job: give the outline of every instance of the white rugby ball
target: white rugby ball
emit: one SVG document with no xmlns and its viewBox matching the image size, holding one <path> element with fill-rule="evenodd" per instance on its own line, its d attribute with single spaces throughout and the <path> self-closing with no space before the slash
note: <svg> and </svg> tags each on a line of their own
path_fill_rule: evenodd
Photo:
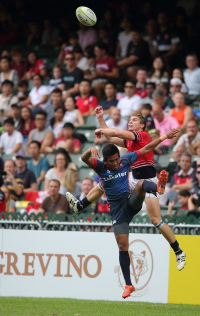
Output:
<svg viewBox="0 0 200 316">
<path fill-rule="evenodd" d="M 87 7 L 81 6 L 76 9 L 76 16 L 79 21 L 80 22 L 85 25 L 88 26 L 92 26 L 96 24 L 97 20 L 97 18 L 95 14 L 91 9 Z"/>
</svg>

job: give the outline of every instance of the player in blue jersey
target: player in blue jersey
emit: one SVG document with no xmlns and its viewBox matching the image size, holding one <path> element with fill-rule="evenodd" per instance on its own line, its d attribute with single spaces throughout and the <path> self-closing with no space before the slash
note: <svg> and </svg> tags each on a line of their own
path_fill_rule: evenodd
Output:
<svg viewBox="0 0 200 316">
<path fill-rule="evenodd" d="M 125 298 L 130 296 L 130 295 L 135 289 L 131 282 L 130 271 L 130 260 L 128 250 L 128 246 L 129 224 L 135 214 L 137 214 L 141 209 L 145 196 L 146 192 L 157 192 L 157 185 L 153 182 L 141 179 L 137 184 L 133 192 L 130 191 L 128 176 L 131 165 L 141 156 L 144 155 L 153 149 L 166 138 L 174 138 L 179 131 L 179 129 L 173 129 L 164 136 L 150 143 L 141 149 L 120 157 L 118 148 L 113 144 L 109 144 L 105 145 L 102 152 L 103 156 L 103 162 L 95 158 L 91 158 L 91 156 L 100 157 L 98 150 L 94 147 L 91 148 L 82 154 L 81 159 L 100 176 L 102 189 L 106 194 L 107 200 L 110 205 L 110 212 L 112 220 L 113 228 L 119 250 L 119 259 L 121 268 L 126 284 L 122 297 Z M 80 201 L 75 198 L 70 192 L 67 192 L 66 197 L 70 204 L 72 204 L 74 210 L 77 214 L 82 210 Z"/>
</svg>

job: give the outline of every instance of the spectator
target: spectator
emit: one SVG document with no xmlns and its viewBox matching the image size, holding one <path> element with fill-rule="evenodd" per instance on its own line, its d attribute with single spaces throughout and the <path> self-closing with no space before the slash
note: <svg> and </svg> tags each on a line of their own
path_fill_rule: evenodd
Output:
<svg viewBox="0 0 200 316">
<path fill-rule="evenodd" d="M 22 59 L 22 54 L 20 50 L 21 49 L 16 48 L 11 51 L 11 53 L 13 62 L 11 64 L 11 69 L 15 70 L 16 71 L 17 71 L 19 79 L 21 80 L 24 76 L 25 72 L 25 64 L 23 60 Z"/>
<path fill-rule="evenodd" d="M 45 152 L 45 148 L 52 145 L 54 137 L 50 127 L 46 127 L 46 123 L 47 113 L 42 110 L 36 114 L 35 125 L 36 123 L 36 128 L 31 131 L 28 137 L 28 146 L 34 140 L 35 140 L 41 143 L 41 146 L 40 153 L 44 153 Z M 29 153 L 28 150 L 29 147 L 27 147 L 27 153 Z"/>
<path fill-rule="evenodd" d="M 156 87 L 155 83 L 151 82 L 147 82 L 146 85 L 147 97 L 143 98 L 142 99 L 142 103 L 145 104 L 149 103 L 150 105 L 154 105 L 154 101 L 152 97 L 154 90 L 155 92 Z"/>
<path fill-rule="evenodd" d="M 164 63 L 161 57 L 156 57 L 153 62 L 153 70 L 150 74 L 149 79 L 150 81 L 156 83 L 154 84 L 159 84 L 161 82 L 168 83 L 169 79 L 168 74 L 165 70 L 164 65 Z"/>
<path fill-rule="evenodd" d="M 118 103 L 118 100 L 116 98 L 116 87 L 114 83 L 112 82 L 107 82 L 105 85 L 105 90 L 104 88 L 105 94 L 105 96 L 100 100 L 99 105 L 103 106 L 104 114 L 110 115 L 110 111 L 113 106 L 116 107 Z"/>
<path fill-rule="evenodd" d="M 32 45 L 40 45 L 41 43 L 41 34 L 38 23 L 36 22 L 32 22 L 34 23 L 29 23 L 28 27 L 29 27 L 27 39 L 26 44 L 27 46 Z"/>
<path fill-rule="evenodd" d="M 200 141 L 198 141 L 198 142 L 194 144 L 194 147 L 193 145 L 195 155 L 196 155 L 198 156 L 194 158 L 193 161 L 192 165 L 194 169 L 195 168 L 196 170 L 196 166 L 199 165 L 200 165 Z"/>
<path fill-rule="evenodd" d="M 153 55 L 153 39 L 154 41 L 157 25 L 157 23 L 155 19 L 151 18 L 150 18 L 147 23 L 146 26 L 146 35 L 142 38 L 148 43 L 150 54 Z"/>
<path fill-rule="evenodd" d="M 93 183 L 92 179 L 88 178 L 84 178 L 82 181 L 81 192 L 80 196 L 77 198 L 80 200 L 84 199 L 87 195 L 92 189 L 93 187 Z M 93 203 L 86 207 L 83 211 L 83 213 L 87 213 L 92 214 L 93 211 L 96 204 L 96 202 L 93 202 Z"/>
<path fill-rule="evenodd" d="M 61 47 L 61 49 L 60 53 L 58 57 L 58 63 L 61 65 L 63 62 L 66 55 L 66 54 L 71 53 L 73 52 L 74 46 L 75 48 L 78 44 L 78 34 L 74 32 L 69 34 L 69 42 L 68 44 L 64 43 Z"/>
<path fill-rule="evenodd" d="M 59 106 L 54 109 L 54 116 L 50 121 L 50 125 L 52 129 L 54 135 L 54 139 L 56 139 L 58 138 L 61 131 L 64 125 L 64 121 L 63 120 L 65 112 L 63 106 Z"/>
<path fill-rule="evenodd" d="M 116 52 L 115 54 L 117 58 L 118 57 L 124 58 L 126 55 L 126 54 L 129 42 L 131 41 L 131 21 L 127 18 L 123 18 L 120 24 L 120 27 L 125 31 L 123 31 L 118 34 L 118 38 Z"/>
<path fill-rule="evenodd" d="M 138 69 L 136 77 L 137 81 L 136 86 L 136 94 L 140 96 L 142 98 L 146 98 L 147 96 L 146 83 L 147 77 L 147 73 L 146 69 L 139 68 L 141 69 Z"/>
<path fill-rule="evenodd" d="M 78 109 L 83 116 L 88 116 L 95 115 L 95 114 L 94 110 L 98 103 L 96 96 L 91 95 L 91 85 L 89 80 L 85 79 L 83 79 L 80 84 L 79 90 L 80 92 L 80 96 L 77 96 L 76 99 L 76 104 L 78 108 Z"/>
<path fill-rule="evenodd" d="M 50 147 L 46 147 L 45 152 L 47 153 L 51 153 L 57 149 L 62 148 L 63 148 L 70 153 L 80 153 L 81 149 L 81 144 L 79 139 L 73 138 L 74 131 L 74 127 L 72 123 L 65 123 L 61 132 L 61 135 L 63 136 L 58 137 L 54 142 L 54 146 Z"/>
<path fill-rule="evenodd" d="M 178 122 L 182 131 L 185 131 L 187 123 L 194 117 L 193 113 L 192 108 L 186 105 L 185 104 L 184 96 L 183 94 L 179 92 L 180 93 L 175 93 L 173 99 L 175 106 L 176 107 L 172 109 L 169 114 L 170 116 L 175 118 Z"/>
<path fill-rule="evenodd" d="M 11 69 L 10 65 L 10 61 L 8 57 L 2 57 L 1 59 L 0 68 L 1 66 L 0 81 L 0 87 L 2 87 L 2 83 L 6 80 L 12 81 L 14 89 L 17 89 L 17 86 L 19 82 L 19 77 L 17 71 L 13 69 Z"/>
<path fill-rule="evenodd" d="M 170 185 L 171 190 L 179 191 L 184 189 L 189 190 L 192 188 L 192 180 L 194 179 L 195 175 L 195 170 L 191 167 L 191 163 L 192 163 L 190 154 L 189 154 L 186 152 L 181 156 L 180 161 L 180 171 L 173 176 L 171 180 Z M 173 198 L 172 197 L 174 192 L 170 192 L 172 193 L 170 200 L 172 201 Z"/>
<path fill-rule="evenodd" d="M 94 215 L 98 213 L 102 214 L 103 215 L 105 213 L 110 213 L 110 209 L 109 204 L 108 202 L 105 194 L 103 194 L 96 203 L 96 205 L 93 210 L 92 213 L 92 215 Z"/>
<path fill-rule="evenodd" d="M 176 151 L 172 153 L 172 158 L 171 158 L 169 163 L 167 167 L 166 166 L 166 170 L 168 173 L 168 181 L 169 183 L 176 172 L 177 174 L 180 170 L 180 159 L 182 155 L 186 151 L 186 147 L 182 145 L 178 146 L 176 146 Z"/>
<path fill-rule="evenodd" d="M 32 130 L 36 128 L 35 122 L 33 118 L 32 113 L 29 107 L 24 106 L 24 107 L 21 108 L 21 119 L 19 125 L 18 130 L 23 136 L 24 137 L 24 141 L 26 141 L 28 140 L 28 136 Z"/>
<path fill-rule="evenodd" d="M 45 180 L 45 177 L 46 173 L 49 169 L 49 165 L 48 161 L 45 157 L 41 157 L 40 153 L 41 145 L 38 141 L 32 141 L 29 146 L 29 151 L 32 157 L 32 159 L 28 161 L 28 169 L 32 171 L 34 174 L 36 178 L 38 185 L 43 181 Z"/>
<path fill-rule="evenodd" d="M 15 213 L 16 209 L 15 205 L 15 201 L 12 199 L 11 199 L 10 195 L 11 195 L 10 191 L 6 185 L 4 185 L 1 187 L 1 191 L 4 193 L 6 200 L 6 213 L 11 213 L 9 212 Z"/>
<path fill-rule="evenodd" d="M 70 166 L 66 169 L 64 179 L 61 186 L 60 193 L 64 195 L 65 196 L 67 192 L 71 192 L 74 196 L 78 198 L 80 196 L 81 192 L 81 184 L 82 183 L 78 182 L 78 171 L 76 166 L 72 164 L 70 164 Z"/>
<path fill-rule="evenodd" d="M 14 120 L 11 118 L 9 118 L 4 121 L 4 130 L 5 132 L 1 135 L 0 142 L 0 153 L 5 152 L 5 154 L 15 154 L 20 152 L 22 148 L 23 138 L 22 134 L 14 129 Z"/>
<path fill-rule="evenodd" d="M 37 54 L 33 51 L 32 51 L 28 53 L 27 58 L 27 68 L 28 70 L 26 74 L 25 75 L 25 79 L 27 80 L 31 80 L 35 74 L 39 75 L 43 77 L 45 77 L 47 74 L 46 66 L 42 60 L 38 58 Z"/>
<path fill-rule="evenodd" d="M 28 82 L 25 80 L 21 80 L 18 85 L 18 92 L 17 96 L 19 100 L 19 101 L 23 101 L 23 100 L 27 99 L 28 95 L 27 93 L 28 87 Z"/>
<path fill-rule="evenodd" d="M 67 67 L 68 68 L 64 70 L 62 74 L 62 83 L 60 87 L 62 90 L 66 90 L 64 92 L 63 98 L 65 99 L 73 93 L 73 94 L 77 94 L 79 91 L 79 85 L 83 78 L 83 74 L 81 70 L 78 68 L 76 66 L 73 53 L 67 53 L 65 57 L 65 62 Z"/>
<path fill-rule="evenodd" d="M 62 183 L 63 179 L 64 181 L 65 171 L 69 164 L 70 160 L 70 158 L 67 152 L 66 153 L 62 152 L 57 152 L 55 156 L 54 167 L 47 171 L 47 172 L 45 176 L 45 183 L 44 190 L 47 191 L 49 190 L 49 184 L 50 180 L 56 179 Z"/>
<path fill-rule="evenodd" d="M 23 154 L 17 154 L 16 157 L 16 165 L 15 178 L 19 178 L 19 179 L 23 180 L 24 184 L 24 192 L 30 191 L 34 191 L 38 190 L 38 186 L 35 175 L 34 174 L 31 170 L 27 169 L 26 164 L 26 156 Z"/>
<path fill-rule="evenodd" d="M 184 77 L 183 72 L 181 68 L 175 68 L 173 71 L 172 75 L 172 79 L 180 79 L 182 83 L 182 86 L 180 91 L 176 91 L 178 92 L 181 92 L 185 94 L 188 92 L 187 86 L 186 85 L 184 81 Z"/>
<path fill-rule="evenodd" d="M 88 59 L 89 71 L 90 73 L 94 73 L 95 67 L 95 60 L 94 47 L 92 46 L 87 46 L 84 51 L 84 56 Z"/>
<path fill-rule="evenodd" d="M 63 106 L 62 96 L 62 92 L 59 88 L 55 88 L 52 92 L 51 95 L 50 100 L 51 98 L 51 106 L 48 108 L 52 110 L 48 112 L 52 114 L 49 114 L 49 117 L 50 119 L 54 117 L 54 112 L 55 108 L 59 106 Z"/>
<path fill-rule="evenodd" d="M 147 67 L 150 65 L 151 59 L 149 51 L 148 43 L 142 38 L 142 31 L 138 28 L 133 28 L 131 32 L 131 35 L 132 39 L 129 43 L 127 50 L 126 57 L 125 57 L 121 60 L 117 62 L 118 67 L 124 68 L 125 66 L 127 74 L 130 79 L 134 80 L 136 79 L 136 75 L 137 67 Z"/>
<path fill-rule="evenodd" d="M 195 144 L 199 141 L 200 141 L 200 132 L 198 131 L 198 127 L 197 123 L 193 120 L 190 120 L 187 124 L 186 129 L 186 133 L 181 136 L 178 141 L 175 147 L 174 146 L 174 151 L 175 151 L 177 147 L 181 145 L 185 146 L 188 152 L 192 154 L 195 154 L 194 145 Z"/>
<path fill-rule="evenodd" d="M 44 30 L 42 36 L 42 45 L 58 45 L 60 41 L 59 34 L 59 29 L 55 27 L 53 27 L 51 20 L 47 19 L 44 22 Z"/>
<path fill-rule="evenodd" d="M 181 79 L 177 78 L 172 78 L 170 81 L 170 88 L 171 96 L 167 96 L 169 97 L 165 100 L 165 106 L 170 109 L 175 108 L 175 105 L 173 99 L 175 94 L 179 92 L 181 92 L 183 83 L 182 83 Z M 187 96 L 184 96 L 184 103 L 187 105 L 189 105 L 191 102 Z"/>
<path fill-rule="evenodd" d="M 200 95 L 200 69 L 198 66 L 198 60 L 197 56 L 193 54 L 190 54 L 186 56 L 186 64 L 187 68 L 184 72 L 184 78 L 186 85 L 188 89 L 188 93 L 189 95 L 193 95 L 195 96 Z"/>
<path fill-rule="evenodd" d="M 20 178 L 16 178 L 15 175 L 16 166 L 14 161 L 12 160 L 7 160 L 4 165 L 4 170 L 7 174 L 5 179 L 4 180 L 4 185 L 6 185 L 10 191 L 10 198 L 16 201 L 18 200 L 20 195 L 23 193 L 24 189 L 24 182 Z"/>
<path fill-rule="evenodd" d="M 159 105 L 163 110 L 165 108 L 164 99 L 164 92 L 161 90 L 160 89 L 156 89 L 156 91 L 155 89 L 152 95 L 153 100 L 155 105 Z"/>
<path fill-rule="evenodd" d="M 131 81 L 127 81 L 125 84 L 124 90 L 126 94 L 126 95 L 124 98 L 120 99 L 117 105 L 117 108 L 120 109 L 121 115 L 122 117 L 127 116 L 128 116 L 133 113 L 133 112 L 138 111 L 141 109 L 142 103 L 140 96 L 136 95 L 136 87 L 135 83 Z"/>
<path fill-rule="evenodd" d="M 147 132 L 152 129 L 155 129 L 155 126 L 153 118 L 151 115 L 152 110 L 152 106 L 151 105 L 147 103 L 148 104 L 143 104 L 141 109 L 141 113 L 146 120 L 146 126 L 145 131 L 147 131 Z"/>
<path fill-rule="evenodd" d="M 53 68 L 53 78 L 49 80 L 49 90 L 51 94 L 52 92 L 52 91 L 60 86 L 62 82 L 61 73 L 62 71 L 60 66 L 59 65 L 55 65 Z"/>
<path fill-rule="evenodd" d="M 191 195 L 190 199 L 189 200 L 189 210 L 191 211 L 195 211 L 197 207 L 199 212 L 200 210 L 200 165 L 197 165 L 196 169 L 195 178 L 193 180 L 192 187 L 190 191 Z"/>
<path fill-rule="evenodd" d="M 164 115 L 162 108 L 158 105 L 154 105 L 153 107 L 153 111 L 154 121 L 156 129 L 160 131 L 160 136 L 162 136 L 171 130 L 171 129 L 179 127 L 179 124 L 175 118 L 168 116 Z M 167 139 L 162 142 L 162 146 L 166 146 L 166 147 L 174 145 L 177 141 L 180 136 L 180 132 L 177 136 L 172 139 Z"/>
<path fill-rule="evenodd" d="M 81 23 L 79 23 L 80 30 L 76 33 L 78 33 L 78 42 L 80 46 L 83 50 L 89 45 L 93 45 L 96 44 L 98 38 L 97 35 L 96 30 L 91 27 L 89 28 Z"/>
<path fill-rule="evenodd" d="M 98 100 L 100 100 L 102 95 L 102 91 L 105 87 L 105 83 L 107 83 L 109 79 L 110 80 L 116 79 L 119 77 L 119 73 L 116 61 L 114 57 L 110 56 L 109 57 L 108 49 L 107 45 L 103 43 L 99 43 L 95 45 L 94 52 L 96 56 L 96 63 L 95 70 L 93 74 L 87 76 L 88 79 L 93 80 L 93 84 L 92 82 L 94 89 L 96 97 L 97 95 Z"/>
<path fill-rule="evenodd" d="M 190 195 L 190 192 L 187 190 L 180 190 L 178 194 L 178 201 L 180 205 L 180 209 L 174 213 L 178 216 L 181 215 L 186 215 L 188 212 L 188 207 Z M 169 202 L 168 207 L 168 214 L 171 218 L 172 216 L 172 212 L 174 204 L 175 204 L 173 200 L 172 202 Z"/>
<path fill-rule="evenodd" d="M 46 213 L 44 212 L 60 214 L 63 213 L 70 213 L 70 209 L 69 204 L 66 199 L 63 195 L 59 193 L 60 187 L 60 181 L 56 179 L 51 179 L 49 185 L 49 190 L 50 196 L 46 197 L 42 203 L 41 207 L 39 208 L 38 213 Z"/>
<path fill-rule="evenodd" d="M 160 12 L 158 15 L 157 21 L 159 26 L 159 30 L 157 34 L 153 43 L 154 47 L 153 55 L 155 57 L 159 55 L 163 57 L 164 62 L 165 60 L 166 68 L 169 68 L 169 64 L 170 65 L 175 62 L 175 58 L 178 52 L 178 47 L 180 40 L 174 30 L 169 27 L 169 20 L 168 15 L 164 12 Z"/>
<path fill-rule="evenodd" d="M 21 105 L 18 103 L 14 103 L 16 104 L 12 104 L 11 109 L 12 107 L 12 111 L 11 111 L 13 119 L 14 119 L 14 126 L 17 131 L 21 120 Z"/>
<path fill-rule="evenodd" d="M 11 109 L 11 105 L 16 103 L 18 102 L 18 98 L 17 97 L 13 95 L 12 91 L 13 89 L 13 85 L 12 81 L 8 80 L 5 80 L 2 84 L 2 94 L 0 94 L 0 124 L 3 125 L 5 119 L 11 117 L 12 117 Z"/>
<path fill-rule="evenodd" d="M 76 108 L 76 104 L 74 98 L 70 97 L 68 97 L 65 101 L 65 108 L 66 112 L 65 112 L 63 121 L 66 123 L 66 122 L 70 122 L 71 123 L 76 127 L 83 125 L 84 125 L 84 120 L 82 115 L 78 108 L 77 110 Z M 79 99 L 79 103 L 80 105 L 80 101 Z M 92 99 L 92 96 L 91 97 Z"/>
<path fill-rule="evenodd" d="M 83 56 L 83 51 L 79 45 L 78 45 L 76 46 L 75 46 L 73 50 L 75 61 L 76 67 L 78 68 L 86 75 L 90 73 L 89 71 L 89 67 L 88 60 L 87 58 Z"/>
<path fill-rule="evenodd" d="M 49 94 L 48 87 L 41 84 L 43 79 L 42 79 L 41 75 L 37 74 L 36 73 L 33 77 L 33 83 L 34 87 L 31 90 L 29 94 L 28 98 L 23 101 L 20 102 L 21 105 L 26 105 L 31 103 L 31 109 L 33 113 L 33 115 L 37 115 L 36 114 L 39 110 L 40 112 L 40 108 L 43 108 L 47 113 L 49 104 L 48 100 L 49 98 Z"/>
</svg>

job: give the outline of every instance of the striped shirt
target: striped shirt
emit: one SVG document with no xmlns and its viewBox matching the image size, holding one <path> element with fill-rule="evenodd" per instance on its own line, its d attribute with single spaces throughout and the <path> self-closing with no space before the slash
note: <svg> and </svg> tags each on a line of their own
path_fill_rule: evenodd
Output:
<svg viewBox="0 0 200 316">
<path fill-rule="evenodd" d="M 16 193 L 14 189 L 14 187 L 12 181 L 8 181 L 5 179 L 4 181 L 4 185 L 6 185 L 10 191 L 10 198 L 16 201 L 19 200 L 19 197 Z M 24 181 L 18 178 L 15 178 L 15 179 L 17 183 L 22 189 L 23 191 L 24 189 Z"/>
</svg>

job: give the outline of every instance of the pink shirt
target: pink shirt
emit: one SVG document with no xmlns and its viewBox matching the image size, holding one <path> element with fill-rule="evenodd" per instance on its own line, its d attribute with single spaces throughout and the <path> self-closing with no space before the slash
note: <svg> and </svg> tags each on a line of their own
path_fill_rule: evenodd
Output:
<svg viewBox="0 0 200 316">
<path fill-rule="evenodd" d="M 78 40 L 79 44 L 84 51 L 85 47 L 92 43 L 96 43 L 98 39 L 96 30 L 92 29 L 93 28 L 88 28 L 88 30 L 83 32 L 84 31 L 80 30 L 76 33 L 78 33 Z"/>
<path fill-rule="evenodd" d="M 175 118 L 169 116 L 165 116 L 164 114 L 164 118 L 162 122 L 158 122 L 158 120 L 154 118 L 154 121 L 156 129 L 160 130 L 160 136 L 162 136 L 171 130 L 171 129 L 176 128 L 180 125 L 179 124 Z M 171 139 L 166 139 L 160 144 L 162 145 L 169 146 L 171 142 Z"/>
</svg>

